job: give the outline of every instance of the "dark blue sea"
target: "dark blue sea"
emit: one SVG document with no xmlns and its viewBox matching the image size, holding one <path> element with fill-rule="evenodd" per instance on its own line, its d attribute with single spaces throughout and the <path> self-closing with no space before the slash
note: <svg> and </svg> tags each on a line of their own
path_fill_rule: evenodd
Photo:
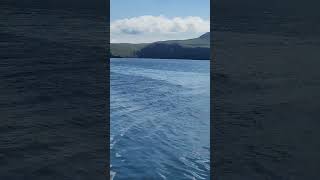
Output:
<svg viewBox="0 0 320 180">
<path fill-rule="evenodd" d="M 107 15 L 97 15 L 99 8 L 105 3 L 94 0 L 89 3 L 81 0 L 76 3 L 60 0 L 53 1 L 45 0 L 22 1 L 16 0 L 1 0 L 0 5 L 0 126 L 0 180 L 92 180 L 106 179 L 106 167 L 108 163 L 106 156 L 106 130 L 108 126 L 107 115 L 108 78 L 106 69 L 109 65 L 102 60 L 106 55 L 106 48 L 108 32 L 106 27 Z"/>
<path fill-rule="evenodd" d="M 111 131 L 110 136 L 110 142 L 111 174 L 115 174 L 114 180 L 169 179 L 179 180 L 190 179 L 210 179 L 210 74 L 209 70 L 210 60 L 188 60 L 144 59 L 122 59 L 111 59 L 110 114 L 111 119 L 110 126 Z"/>
</svg>

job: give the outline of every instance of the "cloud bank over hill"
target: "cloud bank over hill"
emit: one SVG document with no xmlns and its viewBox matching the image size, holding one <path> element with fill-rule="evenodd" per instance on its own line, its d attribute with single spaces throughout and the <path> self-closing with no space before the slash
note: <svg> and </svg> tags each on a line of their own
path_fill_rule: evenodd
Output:
<svg viewBox="0 0 320 180">
<path fill-rule="evenodd" d="M 142 16 L 122 19 L 116 20 L 111 22 L 111 42 L 114 43 L 126 42 L 129 43 L 138 43 L 159 41 L 173 39 L 185 39 L 194 37 L 204 33 L 210 31 L 210 20 L 203 19 L 199 17 L 195 16 L 181 17 L 177 17 L 169 18 L 161 15 L 157 16 L 146 15 Z"/>
</svg>

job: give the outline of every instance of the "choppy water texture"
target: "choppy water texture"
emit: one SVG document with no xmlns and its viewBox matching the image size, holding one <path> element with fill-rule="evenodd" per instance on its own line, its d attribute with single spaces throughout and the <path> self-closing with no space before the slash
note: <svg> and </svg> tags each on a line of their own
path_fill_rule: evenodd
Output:
<svg viewBox="0 0 320 180">
<path fill-rule="evenodd" d="M 106 21 L 94 13 L 97 9 L 86 13 L 77 9 L 79 3 L 73 5 L 71 10 L 42 5 L 50 2 L 44 0 L 37 4 L 38 0 L 24 1 L 11 0 L 12 5 L 4 5 L 5 0 L 0 4 L 0 139 L 0 180 L 64 180 L 69 179 L 84 180 L 91 179 L 98 180 L 107 178 L 105 167 L 108 163 L 106 156 L 107 151 L 105 133 L 107 126 L 106 98 L 108 97 L 106 63 L 102 61 L 105 56 Z M 59 0 L 51 4 L 57 4 L 65 4 Z"/>
<path fill-rule="evenodd" d="M 319 57 L 319 39 L 315 38 L 311 39 L 257 34 L 248 34 L 225 32 L 215 32 L 215 46 L 216 60 L 212 70 L 214 85 L 214 109 L 212 125 L 212 143 L 214 148 L 212 154 L 214 173 L 214 179 L 225 180 L 293 180 L 318 179 L 319 175 L 320 148 L 319 137 L 319 115 L 320 90 Z"/>
<path fill-rule="evenodd" d="M 110 101 L 111 119 L 110 151 L 111 165 L 111 171 L 116 173 L 114 180 L 128 179 L 209 179 L 210 169 L 210 113 L 210 84 L 209 61 L 183 60 L 128 59 L 111 59 L 111 97 Z"/>
</svg>

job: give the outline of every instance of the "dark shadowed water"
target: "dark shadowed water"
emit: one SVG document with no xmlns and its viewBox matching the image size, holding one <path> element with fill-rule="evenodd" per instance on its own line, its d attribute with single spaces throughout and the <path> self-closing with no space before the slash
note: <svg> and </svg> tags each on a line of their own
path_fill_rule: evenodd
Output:
<svg viewBox="0 0 320 180">
<path fill-rule="evenodd" d="M 14 6 L 4 6 L 1 0 L 0 11 L 0 143 L 0 180 L 52 180 L 56 179 L 63 180 L 69 179 L 84 180 L 92 179 L 96 180 L 106 179 L 107 153 L 106 139 L 107 119 L 106 104 L 108 81 L 105 60 L 105 45 L 107 41 L 106 21 L 103 17 L 90 13 L 77 13 L 62 9 L 47 8 L 47 6 L 33 7 L 36 1 L 9 1 L 19 4 L 21 8 Z M 49 1 L 42 0 L 44 4 Z M 22 6 L 23 2 L 28 5 Z"/>
<path fill-rule="evenodd" d="M 193 60 L 117 59 L 111 59 L 111 87 L 110 85 L 111 95 L 110 101 L 111 121 L 110 147 L 111 169 L 112 173 L 116 173 L 114 180 L 127 179 L 209 179 L 210 169 L 210 113 L 210 75 L 209 68 L 210 62 L 206 60 L 197 61 Z"/>
<path fill-rule="evenodd" d="M 319 107 L 320 97 L 319 50 L 319 38 L 300 38 L 280 36 L 223 32 L 215 32 L 216 60 L 212 70 L 214 85 L 214 109 L 212 125 L 212 140 L 213 144 L 212 155 L 215 179 L 224 180 L 293 180 L 318 179 L 319 175 L 320 147 L 319 138 Z"/>
</svg>

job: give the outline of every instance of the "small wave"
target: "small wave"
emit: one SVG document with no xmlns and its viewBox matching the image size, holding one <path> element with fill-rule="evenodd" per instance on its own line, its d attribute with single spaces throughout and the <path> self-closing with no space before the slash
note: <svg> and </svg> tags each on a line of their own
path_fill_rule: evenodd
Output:
<svg viewBox="0 0 320 180">
<path fill-rule="evenodd" d="M 159 172 L 158 173 L 163 180 L 167 180 L 167 177 Z"/>
<path fill-rule="evenodd" d="M 113 180 L 116 174 L 116 172 L 112 171 L 110 171 L 110 180 Z"/>
<path fill-rule="evenodd" d="M 116 156 L 117 158 L 122 157 L 121 154 L 117 153 L 116 152 Z"/>
</svg>

